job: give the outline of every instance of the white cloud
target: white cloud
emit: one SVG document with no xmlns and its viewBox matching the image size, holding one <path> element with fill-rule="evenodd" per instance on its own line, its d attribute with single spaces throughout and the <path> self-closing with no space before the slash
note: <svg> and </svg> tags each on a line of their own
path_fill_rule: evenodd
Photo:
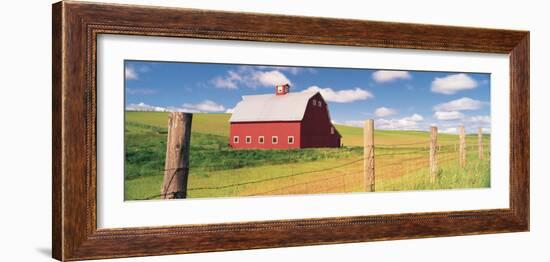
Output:
<svg viewBox="0 0 550 262">
<path fill-rule="evenodd" d="M 168 107 L 167 106 L 166 111 L 171 112 L 177 112 L 194 113 L 203 113 L 199 110 L 187 108 L 177 107 Z"/>
<path fill-rule="evenodd" d="M 377 117 L 384 117 L 392 115 L 397 114 L 397 110 L 390 108 L 383 107 L 379 107 L 374 111 L 374 115 Z"/>
<path fill-rule="evenodd" d="M 269 69 L 272 67 L 260 67 L 240 66 L 237 71 L 230 70 L 223 76 L 216 77 L 210 80 L 210 83 L 219 88 L 236 89 L 240 86 L 245 86 L 254 88 L 259 87 L 274 87 L 275 85 L 288 84 L 292 84 L 292 82 L 287 78 L 285 74 L 278 70 L 272 70 L 266 71 L 263 69 Z"/>
<path fill-rule="evenodd" d="M 457 128 L 462 125 L 464 126 L 468 134 L 477 134 L 479 128 L 481 128 L 483 133 L 490 133 L 491 120 L 489 115 L 478 115 L 474 116 L 466 116 L 456 121 L 443 121 L 436 124 L 436 125 L 442 133 L 450 133 L 457 134 Z"/>
<path fill-rule="evenodd" d="M 220 105 L 210 100 L 206 100 L 200 103 L 194 104 L 188 103 L 184 104 L 180 107 L 172 107 L 174 106 L 165 107 L 155 106 L 146 104 L 142 102 L 137 104 L 129 104 L 126 108 L 126 110 L 131 111 L 145 111 L 168 112 L 175 112 L 198 113 L 202 113 L 207 112 L 205 113 L 218 112 L 225 112 L 226 110 L 223 105 Z"/>
<path fill-rule="evenodd" d="M 146 95 L 153 94 L 157 93 L 157 90 L 153 89 L 145 88 L 126 88 L 126 92 L 131 95 Z"/>
<path fill-rule="evenodd" d="M 447 127 L 449 128 L 439 129 L 438 128 L 438 133 L 456 134 L 458 134 L 458 130 L 457 127 Z"/>
<path fill-rule="evenodd" d="M 333 124 L 349 126 L 356 127 L 363 127 L 365 122 L 364 120 L 350 120 L 341 122 L 333 121 Z"/>
<path fill-rule="evenodd" d="M 228 71 L 225 77 L 223 77 L 219 76 L 211 80 L 211 83 L 215 86 L 219 88 L 236 89 L 238 88 L 238 84 L 242 79 L 242 78 L 237 72 L 233 71 L 229 70 L 231 71 Z"/>
<path fill-rule="evenodd" d="M 381 118 L 374 121 L 376 129 L 393 130 L 420 130 L 420 123 L 425 119 L 421 115 L 417 114 L 413 114 L 413 115 L 401 118 L 395 119 L 385 119 Z M 364 127 L 365 120 L 350 120 L 340 122 L 338 121 L 332 123 L 336 124 L 357 127 Z"/>
<path fill-rule="evenodd" d="M 404 119 L 408 119 L 412 121 L 422 121 L 423 119 L 423 117 L 421 115 L 417 114 L 413 114 L 412 116 L 404 118 Z"/>
<path fill-rule="evenodd" d="M 438 120 L 448 121 L 453 120 L 459 120 L 463 118 L 464 116 L 465 115 L 457 111 L 436 111 L 434 115 L 434 118 Z"/>
<path fill-rule="evenodd" d="M 419 130 L 419 123 L 425 119 L 419 114 L 413 114 L 413 115 L 406 117 L 398 119 L 379 119 L 375 120 L 375 127 L 379 129 L 394 130 Z"/>
<path fill-rule="evenodd" d="M 231 113 L 231 115 L 234 111 L 234 108 L 229 108 L 227 109 L 226 109 L 225 113 Z"/>
<path fill-rule="evenodd" d="M 254 72 L 251 77 L 251 80 L 253 80 L 253 83 L 248 83 L 254 86 L 258 85 L 261 86 L 269 86 L 273 87 L 277 85 L 286 84 L 290 84 L 291 82 L 284 74 L 279 71 L 275 70 L 271 71 L 266 71 L 268 72 L 258 71 Z"/>
<path fill-rule="evenodd" d="M 431 91 L 436 93 L 447 94 L 447 95 L 454 94 L 459 91 L 477 88 L 478 84 L 475 80 L 466 74 L 462 73 L 458 74 L 448 75 L 449 76 L 438 78 L 440 77 L 436 77 L 432 82 L 431 87 Z"/>
<path fill-rule="evenodd" d="M 262 70 L 276 70 L 284 72 L 288 72 L 293 75 L 297 75 L 300 73 L 304 72 L 315 73 L 316 71 L 315 69 L 311 68 L 294 67 L 276 66 L 255 66 L 255 68 Z"/>
<path fill-rule="evenodd" d="M 481 128 L 483 133 L 487 134 L 491 132 L 490 127 L 488 126 L 483 127 L 479 126 L 474 126 L 466 124 L 464 124 L 465 130 L 467 134 L 477 134 L 478 132 L 478 128 Z M 438 129 L 438 132 L 443 133 L 454 134 L 458 134 L 458 127 L 462 125 L 463 124 L 457 123 L 456 125 L 452 126 L 442 127 Z"/>
<path fill-rule="evenodd" d="M 146 104 L 142 102 L 141 103 L 135 104 L 129 104 L 126 108 L 126 110 L 131 111 L 154 111 L 161 112 L 168 111 L 166 108 L 162 107 L 154 106 Z"/>
<path fill-rule="evenodd" d="M 490 116 L 486 115 L 481 115 L 479 116 L 471 116 L 466 119 L 466 122 L 477 125 L 490 125 L 491 121 Z"/>
<path fill-rule="evenodd" d="M 225 107 L 222 105 L 216 103 L 216 102 L 209 100 L 203 100 L 205 101 L 196 104 L 192 104 L 188 103 L 183 104 L 183 108 L 186 109 L 195 110 L 205 112 L 221 112 L 225 111 Z"/>
<path fill-rule="evenodd" d="M 396 71 L 380 70 L 378 71 L 377 71 L 372 74 L 372 78 L 375 82 L 380 83 L 392 82 L 393 81 L 399 79 L 410 79 L 413 77 L 406 71 Z"/>
<path fill-rule="evenodd" d="M 485 102 L 480 101 L 472 99 L 467 97 L 465 97 L 455 100 L 449 102 L 436 105 L 433 109 L 436 111 L 452 111 L 473 110 L 477 110 L 481 108 L 482 108 L 485 103 Z"/>
<path fill-rule="evenodd" d="M 369 91 L 360 88 L 341 90 L 334 90 L 331 88 L 321 88 L 317 86 L 311 86 L 301 92 L 320 92 L 324 99 L 329 102 L 342 103 L 350 103 L 356 101 L 365 100 L 374 97 Z"/>
<path fill-rule="evenodd" d="M 139 79 L 139 75 L 138 74 L 135 70 L 134 68 L 130 67 L 125 67 L 125 78 L 128 80 L 135 80 Z"/>
<path fill-rule="evenodd" d="M 237 89 L 237 83 L 226 78 L 221 77 L 217 77 L 213 79 L 212 78 L 211 82 L 213 85 L 219 88 L 236 89 Z"/>
<path fill-rule="evenodd" d="M 491 120 L 490 116 L 486 115 L 480 115 L 476 116 L 470 116 L 465 118 L 464 122 L 466 127 L 471 131 L 468 132 L 477 133 L 479 127 L 480 128 L 481 128 L 483 133 L 490 133 L 491 121 Z"/>
</svg>

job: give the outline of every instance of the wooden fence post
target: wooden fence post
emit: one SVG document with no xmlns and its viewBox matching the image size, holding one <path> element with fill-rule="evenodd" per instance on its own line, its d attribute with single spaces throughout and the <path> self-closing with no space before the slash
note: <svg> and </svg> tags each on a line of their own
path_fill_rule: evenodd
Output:
<svg viewBox="0 0 550 262">
<path fill-rule="evenodd" d="M 374 166 L 375 162 L 374 143 L 374 119 L 368 119 L 364 125 L 364 172 L 365 180 L 364 178 L 365 183 L 364 187 L 366 192 L 375 192 L 375 171 Z"/>
<path fill-rule="evenodd" d="M 187 187 L 189 168 L 189 158 L 190 140 L 192 120 L 192 114 L 177 112 L 173 112 L 169 114 L 168 127 L 168 133 L 164 175 L 161 193 L 163 199 L 187 198 Z"/>
<path fill-rule="evenodd" d="M 459 128 L 459 163 L 461 168 L 464 168 L 466 164 L 466 142 L 465 129 L 463 125 L 462 124 Z"/>
<path fill-rule="evenodd" d="M 437 127 L 435 126 L 431 126 L 430 129 L 430 140 L 429 161 L 429 170 L 431 182 L 434 183 L 436 179 L 437 173 L 437 160 L 436 156 L 437 140 Z"/>
<path fill-rule="evenodd" d="M 483 137 L 482 128 L 478 128 L 478 152 L 479 160 L 483 160 Z"/>
</svg>

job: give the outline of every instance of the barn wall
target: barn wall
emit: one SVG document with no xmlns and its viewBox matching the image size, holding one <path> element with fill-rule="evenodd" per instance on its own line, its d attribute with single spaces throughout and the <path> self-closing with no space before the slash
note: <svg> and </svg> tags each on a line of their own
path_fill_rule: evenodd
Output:
<svg viewBox="0 0 550 262">
<path fill-rule="evenodd" d="M 231 123 L 230 130 L 230 144 L 232 148 L 239 149 L 281 149 L 300 148 L 301 143 L 300 134 L 300 122 L 295 121 L 293 122 L 255 122 Z M 277 144 L 271 144 L 271 136 L 278 136 L 279 140 Z M 287 137 L 289 136 L 294 136 L 294 144 L 288 144 Z M 258 140 L 258 136 L 265 136 L 264 144 L 260 144 Z M 251 136 L 252 140 L 250 144 L 245 143 L 245 136 Z M 235 136 L 239 136 L 239 143 L 234 143 L 233 138 Z"/>
<path fill-rule="evenodd" d="M 340 147 L 340 138 L 337 132 L 331 135 L 330 131 L 332 126 L 327 105 L 321 95 L 319 94 L 313 96 L 308 103 L 302 124 L 301 133 L 301 148 L 316 147 Z M 313 105 L 313 98 L 318 102 L 321 101 L 322 104 L 320 108 L 317 104 Z"/>
</svg>

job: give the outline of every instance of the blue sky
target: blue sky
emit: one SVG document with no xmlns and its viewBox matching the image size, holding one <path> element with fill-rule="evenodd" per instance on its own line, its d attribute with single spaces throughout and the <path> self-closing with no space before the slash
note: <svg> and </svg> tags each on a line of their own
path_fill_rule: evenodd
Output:
<svg viewBox="0 0 550 262">
<path fill-rule="evenodd" d="M 429 126 L 435 124 L 441 132 L 456 133 L 456 128 L 463 123 L 468 132 L 476 132 L 477 128 L 483 128 L 484 132 L 490 132 L 490 75 L 481 73 L 414 71 L 336 68 L 266 66 L 247 65 L 165 62 L 125 61 L 125 105 L 127 110 L 147 110 L 216 113 L 229 112 L 241 99 L 243 95 L 274 93 L 274 85 L 279 84 L 290 83 L 292 92 L 319 91 L 328 103 L 332 121 L 339 124 L 358 126 L 366 119 L 374 118 L 376 128 L 398 130 L 428 130 Z"/>
</svg>

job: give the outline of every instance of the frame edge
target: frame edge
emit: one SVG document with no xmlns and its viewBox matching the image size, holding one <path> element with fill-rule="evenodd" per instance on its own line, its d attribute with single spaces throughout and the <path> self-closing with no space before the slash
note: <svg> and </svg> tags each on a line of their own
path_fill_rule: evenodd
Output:
<svg viewBox="0 0 550 262">
<path fill-rule="evenodd" d="M 62 210 L 63 202 L 62 179 L 62 110 L 62 91 L 63 59 L 63 2 L 52 3 L 52 258 L 59 260 L 63 260 L 63 214 Z"/>
<path fill-rule="evenodd" d="M 511 119 L 510 124 L 510 159 L 511 163 L 510 170 L 510 181 L 511 186 L 510 191 L 511 196 L 510 201 L 510 205 L 523 228 L 526 232 L 530 230 L 530 129 L 530 32 L 528 30 L 510 53 L 510 115 Z"/>
</svg>

